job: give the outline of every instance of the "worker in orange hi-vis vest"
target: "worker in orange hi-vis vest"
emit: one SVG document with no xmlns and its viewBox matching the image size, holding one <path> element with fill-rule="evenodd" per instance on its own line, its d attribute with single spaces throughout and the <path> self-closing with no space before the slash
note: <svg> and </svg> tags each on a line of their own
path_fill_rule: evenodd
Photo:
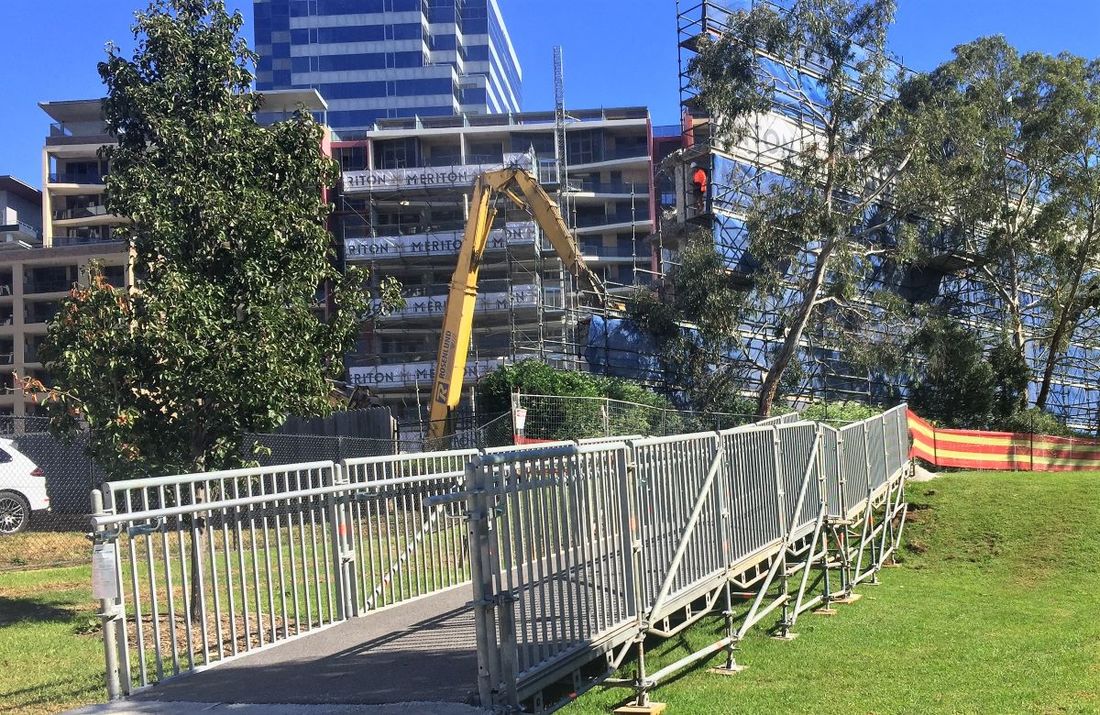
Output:
<svg viewBox="0 0 1100 715">
<path fill-rule="evenodd" d="M 695 191 L 695 208 L 701 212 L 705 210 L 705 201 L 707 189 L 707 173 L 703 167 L 696 166 L 692 175 L 692 180 Z"/>
</svg>

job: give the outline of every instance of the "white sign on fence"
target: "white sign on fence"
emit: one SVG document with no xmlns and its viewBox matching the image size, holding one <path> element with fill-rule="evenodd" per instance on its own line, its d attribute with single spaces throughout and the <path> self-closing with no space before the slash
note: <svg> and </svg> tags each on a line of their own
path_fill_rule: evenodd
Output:
<svg viewBox="0 0 1100 715">
<path fill-rule="evenodd" d="M 92 559 L 92 598 L 112 600 L 116 599 L 120 596 L 116 574 L 116 546 L 112 541 L 103 543 L 97 543 L 93 546 Z"/>
</svg>

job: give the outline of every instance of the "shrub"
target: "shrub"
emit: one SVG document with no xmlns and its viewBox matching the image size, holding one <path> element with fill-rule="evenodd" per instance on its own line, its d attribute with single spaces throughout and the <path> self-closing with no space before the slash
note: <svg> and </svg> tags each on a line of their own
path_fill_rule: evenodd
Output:
<svg viewBox="0 0 1100 715">
<path fill-rule="evenodd" d="M 801 418 L 808 420 L 846 424 L 863 420 L 881 413 L 883 408 L 850 401 L 843 401 L 830 403 L 813 403 L 801 411 Z"/>
</svg>

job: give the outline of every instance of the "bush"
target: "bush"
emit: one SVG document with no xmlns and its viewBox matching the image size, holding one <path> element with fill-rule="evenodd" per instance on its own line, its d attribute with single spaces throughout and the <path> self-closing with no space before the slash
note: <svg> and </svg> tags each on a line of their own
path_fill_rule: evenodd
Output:
<svg viewBox="0 0 1100 715">
<path fill-rule="evenodd" d="M 808 420 L 846 424 L 863 420 L 881 413 L 882 408 L 851 401 L 843 401 L 830 403 L 813 403 L 801 411 L 801 418 Z"/>
<path fill-rule="evenodd" d="M 1052 415 L 1038 408 L 1033 407 L 1019 410 L 994 425 L 993 429 L 1009 432 L 1028 433 L 1070 437 L 1077 436 L 1074 432 Z"/>
<path fill-rule="evenodd" d="M 667 399 L 638 384 L 623 379 L 603 377 L 584 372 L 557 369 L 537 360 L 530 359 L 495 370 L 480 381 L 477 391 L 480 412 L 494 415 L 511 410 L 511 394 L 517 390 L 527 394 L 565 397 L 604 398 L 619 401 L 608 404 L 602 400 L 549 400 L 528 402 L 526 436 L 535 439 L 560 440 L 611 435 L 644 434 L 671 434 L 682 430 L 684 424 L 681 416 Z"/>
</svg>

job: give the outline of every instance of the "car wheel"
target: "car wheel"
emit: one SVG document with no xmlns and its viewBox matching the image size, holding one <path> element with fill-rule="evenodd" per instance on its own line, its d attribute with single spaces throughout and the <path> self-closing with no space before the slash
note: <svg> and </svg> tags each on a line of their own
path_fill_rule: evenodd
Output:
<svg viewBox="0 0 1100 715">
<path fill-rule="evenodd" d="M 29 504 L 25 498 L 17 493 L 9 491 L 0 491 L 0 535 L 8 535 L 18 533 L 25 529 L 29 521 L 30 511 Z"/>
</svg>

